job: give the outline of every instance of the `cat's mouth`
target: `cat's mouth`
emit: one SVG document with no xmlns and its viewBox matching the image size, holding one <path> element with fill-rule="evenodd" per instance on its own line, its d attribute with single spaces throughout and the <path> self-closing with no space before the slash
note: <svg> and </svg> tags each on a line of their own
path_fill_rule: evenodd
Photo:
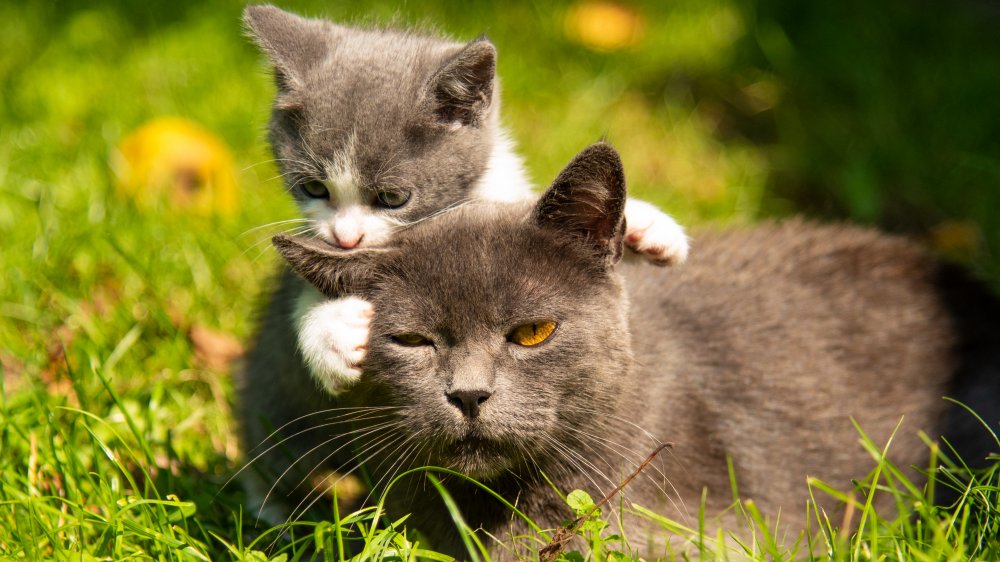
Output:
<svg viewBox="0 0 1000 562">
<path fill-rule="evenodd" d="M 444 466 L 478 479 L 489 479 L 498 475 L 512 466 L 514 462 L 510 446 L 499 441 L 487 438 L 471 432 L 465 436 L 443 447 L 440 453 Z"/>
</svg>

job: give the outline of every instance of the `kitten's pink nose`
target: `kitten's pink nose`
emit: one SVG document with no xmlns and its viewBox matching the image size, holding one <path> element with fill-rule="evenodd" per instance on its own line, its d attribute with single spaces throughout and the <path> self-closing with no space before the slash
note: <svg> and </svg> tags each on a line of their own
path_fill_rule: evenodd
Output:
<svg viewBox="0 0 1000 562">
<path fill-rule="evenodd" d="M 344 249 L 351 249 L 359 245 L 363 237 L 361 234 L 352 236 L 348 236 L 340 237 L 335 234 L 334 239 L 338 246 Z"/>
</svg>

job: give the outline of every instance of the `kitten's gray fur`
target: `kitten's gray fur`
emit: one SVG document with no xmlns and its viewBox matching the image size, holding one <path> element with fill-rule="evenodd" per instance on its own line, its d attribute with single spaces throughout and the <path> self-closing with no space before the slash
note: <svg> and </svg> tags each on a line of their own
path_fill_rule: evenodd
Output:
<svg viewBox="0 0 1000 562">
<path fill-rule="evenodd" d="M 330 296 L 353 291 L 373 303 L 376 311 L 364 374 L 359 383 L 337 399 L 318 394 L 295 351 L 285 301 L 274 299 L 249 360 L 240 400 L 247 444 L 281 442 L 285 454 L 265 453 L 252 464 L 267 485 L 278 483 L 270 501 L 296 503 L 306 490 L 290 491 L 316 465 L 347 472 L 360 450 L 375 481 L 385 484 L 389 474 L 428 463 L 467 471 L 494 487 L 540 524 L 554 526 L 571 515 L 539 475 L 542 470 L 563 492 L 582 487 L 597 498 L 607 492 L 660 441 L 675 444 L 626 491 L 628 499 L 694 527 L 703 487 L 710 517 L 730 504 L 726 456 L 731 456 L 740 492 L 772 519 L 781 508 L 782 527 L 794 534 L 803 527 L 808 475 L 844 490 L 874 466 L 850 420 L 852 416 L 877 444 L 885 443 L 902 416 L 906 417 L 888 453 L 897 466 L 924 466 L 928 451 L 915 434 L 921 428 L 935 438 L 946 431 L 971 462 L 981 459 L 990 444 L 957 414 L 945 429 L 946 394 L 976 401 L 987 421 L 996 424 L 1000 379 L 996 303 L 971 282 L 906 241 L 859 228 L 818 226 L 797 222 L 699 236 L 699 253 L 678 272 L 615 263 L 620 255 L 624 180 L 616 152 L 597 144 L 576 157 L 531 212 L 522 207 L 465 206 L 403 230 L 384 248 L 342 252 L 314 240 L 276 237 L 276 246 L 300 274 Z M 435 491 L 418 476 L 389 497 L 393 516 L 414 512 L 409 522 L 427 533 L 433 547 L 460 556 L 464 551 Z M 503 538 L 525 529 L 508 511 L 477 489 L 453 478 L 445 481 L 469 524 Z M 535 348 L 521 348 L 504 339 L 513 325 L 544 318 L 560 322 L 555 335 Z M 383 418 L 323 427 L 329 408 L 388 406 Z M 464 390 L 490 394 L 472 420 L 449 400 L 449 394 Z M 414 332 L 432 339 L 434 347 L 401 347 L 391 337 Z M 369 435 L 346 432 L 347 427 L 374 429 Z M 282 291 L 301 282 L 286 275 Z M 640 532 L 632 529 L 633 544 L 645 544 Z M 819 494 L 825 508 L 836 509 L 833 502 Z M 285 426 L 267 441 L 268 428 Z M 402 422 L 378 429 L 386 418 Z M 292 459 L 301 459 L 283 479 Z"/>
<path fill-rule="evenodd" d="M 302 202 L 309 198 L 295 186 L 308 179 L 326 179 L 339 164 L 337 154 L 350 160 L 352 180 L 373 199 L 375 190 L 394 187 L 413 190 L 412 200 L 391 214 L 397 221 L 412 222 L 466 198 L 484 173 L 499 133 L 498 90 L 495 78 L 496 50 L 486 39 L 463 44 L 401 31 L 345 28 L 328 21 L 301 18 L 269 5 L 247 7 L 243 18 L 254 38 L 272 61 L 278 88 L 270 125 L 270 141 L 282 173 L 294 196 Z"/>
</svg>

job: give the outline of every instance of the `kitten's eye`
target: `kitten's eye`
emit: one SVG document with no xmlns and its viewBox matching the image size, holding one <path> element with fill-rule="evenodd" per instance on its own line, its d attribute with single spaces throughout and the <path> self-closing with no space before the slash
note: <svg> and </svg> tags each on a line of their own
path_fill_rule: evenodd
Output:
<svg viewBox="0 0 1000 562">
<path fill-rule="evenodd" d="M 411 192 L 407 190 L 383 190 L 376 193 L 376 201 L 379 206 L 391 209 L 398 208 L 404 205 L 410 200 Z"/>
<path fill-rule="evenodd" d="M 433 342 L 427 338 L 418 334 L 412 333 L 405 333 L 391 336 L 392 340 L 398 344 L 408 347 L 413 347 L 433 345 Z"/>
<path fill-rule="evenodd" d="M 554 332 L 557 326 L 556 322 L 552 321 L 542 320 L 518 326 L 512 330 L 508 336 L 508 340 L 516 344 L 526 347 L 530 347 L 535 346 L 547 340 Z"/>
<path fill-rule="evenodd" d="M 311 180 L 301 184 L 302 190 L 309 196 L 315 198 L 328 198 L 329 193 L 326 187 L 321 181 Z"/>
</svg>

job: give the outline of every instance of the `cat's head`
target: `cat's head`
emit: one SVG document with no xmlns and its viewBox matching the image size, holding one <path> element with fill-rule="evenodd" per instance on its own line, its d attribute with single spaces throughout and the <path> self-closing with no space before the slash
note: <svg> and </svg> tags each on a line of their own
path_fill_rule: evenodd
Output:
<svg viewBox="0 0 1000 562">
<path fill-rule="evenodd" d="M 350 290 L 370 301 L 376 310 L 362 378 L 341 397 L 363 406 L 396 406 L 401 423 L 394 430 L 406 435 L 408 452 L 421 447 L 420 458 L 409 460 L 453 468 L 484 479 L 528 467 L 532 460 L 551 459 L 551 443 L 572 443 L 581 437 L 574 432 L 596 413 L 615 408 L 627 379 L 631 355 L 622 282 L 611 266 L 622 256 L 624 180 L 619 156 L 607 145 L 595 144 L 571 161 L 536 205 L 467 205 L 403 229 L 385 247 L 345 251 L 308 238 L 275 237 L 275 245 L 298 273 L 331 297 Z"/>
<path fill-rule="evenodd" d="M 509 149 L 499 127 L 495 48 L 486 38 L 462 44 L 399 31 L 348 28 L 322 20 L 306 19 L 268 5 L 247 7 L 243 19 L 252 37 L 270 59 L 278 87 L 270 124 L 270 143 L 286 185 L 320 237 L 345 249 L 384 242 L 395 225 L 411 222 L 466 199 L 486 172 L 492 152 Z"/>
</svg>

